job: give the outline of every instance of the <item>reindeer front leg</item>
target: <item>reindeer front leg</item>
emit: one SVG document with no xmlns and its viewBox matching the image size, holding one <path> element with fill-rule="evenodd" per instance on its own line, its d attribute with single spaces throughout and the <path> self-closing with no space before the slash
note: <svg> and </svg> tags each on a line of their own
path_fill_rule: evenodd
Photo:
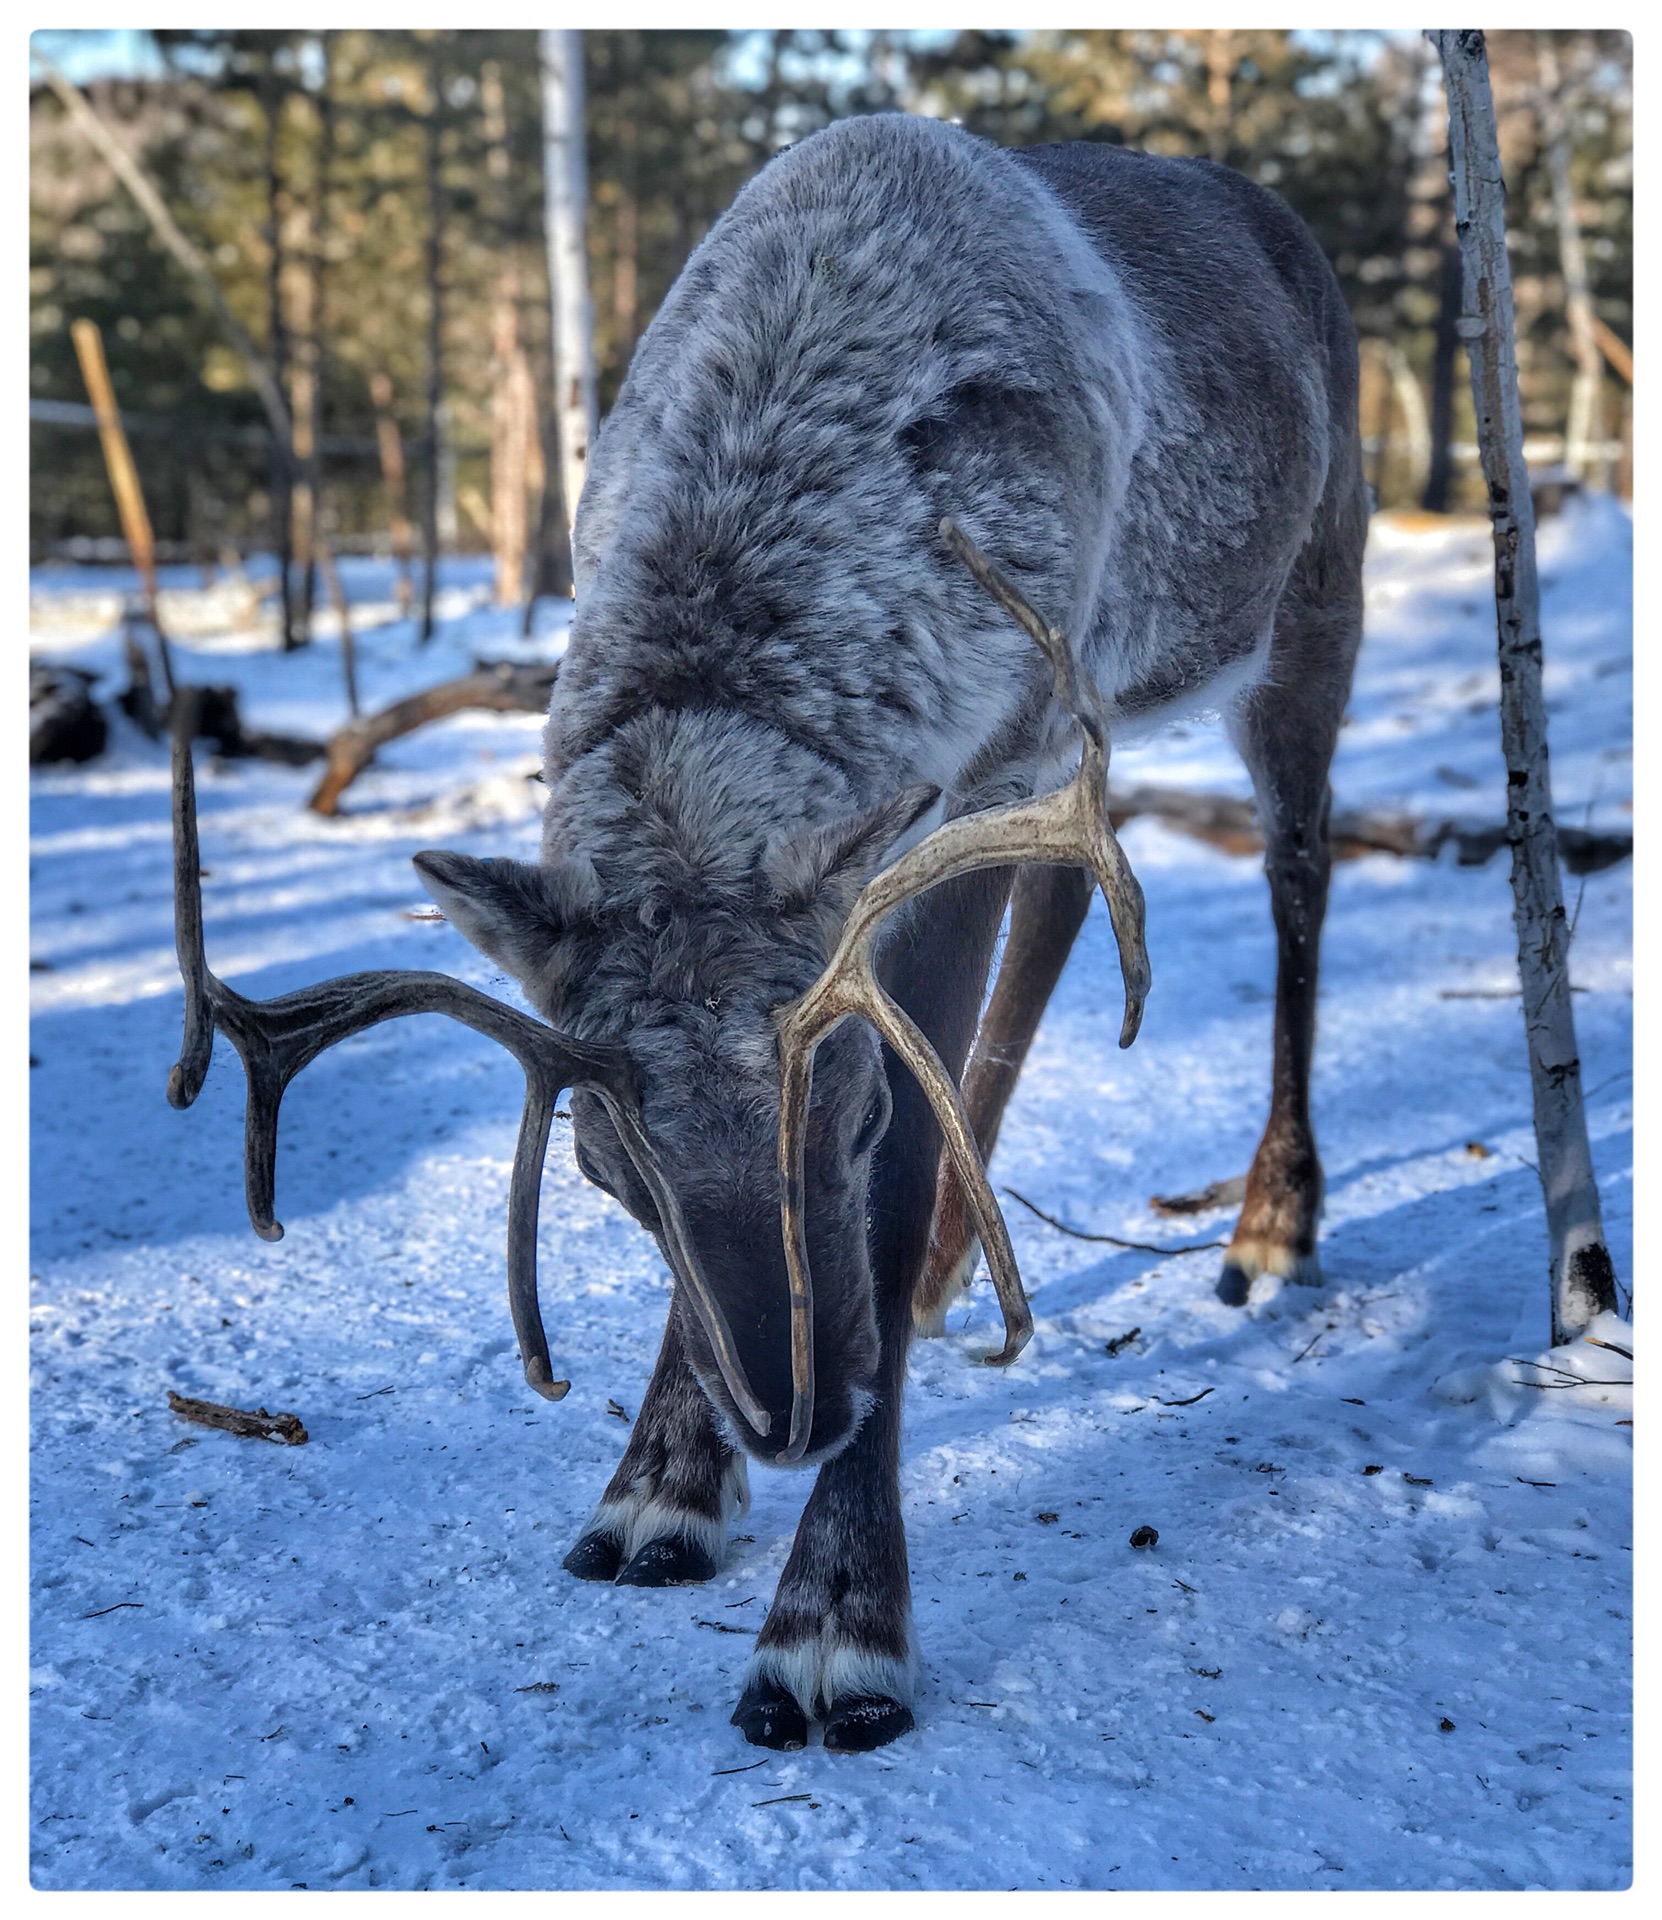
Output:
<svg viewBox="0 0 1662 1920">
<path fill-rule="evenodd" d="M 819 1471 L 769 1614 L 763 1626 L 733 1721 L 753 1744 L 787 1750 L 804 1746 L 810 1718 L 822 1719 L 826 1748 L 859 1752 L 885 1744 L 911 1729 L 916 1666 L 908 1566 L 898 1483 L 900 1409 L 910 1304 L 904 1300 L 886 1316 L 877 1400 L 851 1443 Z"/>
<path fill-rule="evenodd" d="M 898 1477 L 901 1403 L 915 1285 L 927 1253 L 941 1135 L 928 1103 L 906 1069 L 885 1051 L 894 1112 L 872 1169 L 870 1246 L 881 1355 L 871 1411 L 844 1450 L 820 1468 L 732 1720 L 752 1743 L 786 1751 L 805 1745 L 809 1721 L 822 1720 L 825 1746 L 830 1750 L 865 1751 L 886 1744 L 912 1728 L 917 1659 Z M 918 901 L 910 922 L 885 957 L 884 984 L 928 1037 L 950 1074 L 959 1075 L 972 1038 L 995 938 L 1013 875 L 995 868 L 945 883 Z"/>
<path fill-rule="evenodd" d="M 1360 588 L 1355 580 L 1328 580 L 1322 593 L 1305 576 L 1318 572 L 1307 551 L 1285 600 L 1273 639 L 1269 680 L 1245 699 L 1232 729 L 1254 781 L 1266 842 L 1265 863 L 1277 940 L 1277 973 L 1270 1117 L 1248 1174 L 1245 1197 L 1215 1291 L 1227 1305 L 1245 1305 L 1254 1278 L 1268 1274 L 1314 1287 L 1323 1281 L 1315 1242 L 1325 1186 L 1311 1119 L 1310 1079 L 1315 1033 L 1320 942 L 1330 875 L 1328 775 L 1360 633 Z"/>
<path fill-rule="evenodd" d="M 712 1578 L 722 1561 L 729 1519 L 749 1506 L 746 1460 L 720 1434 L 708 1399 L 685 1358 L 679 1327 L 680 1295 L 672 1303 L 660 1353 L 623 1458 L 563 1567 L 581 1578 L 647 1586 L 695 1584 Z"/>
</svg>

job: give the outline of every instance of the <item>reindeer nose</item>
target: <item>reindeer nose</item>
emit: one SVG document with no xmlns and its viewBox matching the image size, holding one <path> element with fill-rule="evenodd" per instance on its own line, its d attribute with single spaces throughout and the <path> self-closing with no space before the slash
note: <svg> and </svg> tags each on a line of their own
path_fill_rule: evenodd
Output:
<svg viewBox="0 0 1662 1920">
<path fill-rule="evenodd" d="M 788 1459 L 791 1412 L 789 1403 L 770 1415 L 770 1432 L 761 1437 L 741 1424 L 740 1430 L 746 1451 L 762 1465 L 785 1466 L 807 1462 L 816 1466 L 841 1451 L 854 1438 L 873 1400 L 869 1389 L 845 1388 L 828 1391 L 822 1381 L 816 1381 L 813 1418 L 803 1446 L 795 1458 Z"/>
</svg>

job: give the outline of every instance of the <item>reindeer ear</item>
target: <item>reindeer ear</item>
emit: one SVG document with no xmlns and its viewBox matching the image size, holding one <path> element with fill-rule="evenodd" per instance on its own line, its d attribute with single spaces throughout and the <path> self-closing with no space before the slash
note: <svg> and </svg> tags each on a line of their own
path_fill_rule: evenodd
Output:
<svg viewBox="0 0 1662 1920">
<path fill-rule="evenodd" d="M 775 853 L 768 863 L 768 875 L 783 910 L 815 908 L 828 918 L 833 939 L 866 882 L 877 871 L 890 847 L 939 799 L 940 789 L 930 783 L 906 787 L 900 794 L 867 813 L 848 821 L 800 834 Z"/>
<path fill-rule="evenodd" d="M 524 982 L 534 978 L 546 965 L 551 949 L 565 928 L 567 917 L 557 904 L 552 877 L 544 867 L 505 858 L 481 860 L 456 852 L 434 850 L 414 854 L 413 864 L 446 916 L 472 944 Z"/>
</svg>

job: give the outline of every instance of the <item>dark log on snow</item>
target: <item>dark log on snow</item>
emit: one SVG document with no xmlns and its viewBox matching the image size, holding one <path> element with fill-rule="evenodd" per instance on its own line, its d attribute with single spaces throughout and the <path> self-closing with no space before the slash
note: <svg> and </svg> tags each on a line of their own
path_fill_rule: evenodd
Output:
<svg viewBox="0 0 1662 1920">
<path fill-rule="evenodd" d="M 105 749 L 108 731 L 107 719 L 90 696 L 94 675 L 72 667 L 35 664 L 30 671 L 30 765 L 68 761 L 83 762 L 96 757 Z"/>
<path fill-rule="evenodd" d="M 211 741 L 217 754 L 225 758 L 255 757 L 286 765 L 302 765 L 322 757 L 326 749 L 321 742 L 245 727 L 240 716 L 237 691 L 234 687 L 187 684 L 179 689 L 172 704 L 158 713 L 161 725 L 170 731 L 176 714 L 191 738 Z"/>
<path fill-rule="evenodd" d="M 1329 826 L 1333 856 L 1343 861 L 1376 852 L 1419 858 L 1435 859 L 1446 845 L 1454 846 L 1459 865 L 1480 866 L 1508 843 L 1509 827 L 1455 821 L 1425 822 L 1404 815 L 1355 811 L 1335 813 Z M 1150 784 L 1110 788 L 1108 810 L 1115 828 L 1138 814 L 1154 815 L 1188 833 L 1239 855 L 1261 851 L 1263 842 L 1252 801 Z M 1598 871 L 1632 855 L 1632 835 L 1562 827 L 1558 831 L 1558 854 L 1572 874 Z"/>
<path fill-rule="evenodd" d="M 328 743 L 326 772 L 307 803 L 313 811 L 333 817 L 343 792 L 371 761 L 378 748 L 433 721 L 469 708 L 505 712 L 544 712 L 557 671 L 553 665 L 521 665 L 505 663 L 479 663 L 473 672 L 427 689 L 338 730 Z"/>
</svg>

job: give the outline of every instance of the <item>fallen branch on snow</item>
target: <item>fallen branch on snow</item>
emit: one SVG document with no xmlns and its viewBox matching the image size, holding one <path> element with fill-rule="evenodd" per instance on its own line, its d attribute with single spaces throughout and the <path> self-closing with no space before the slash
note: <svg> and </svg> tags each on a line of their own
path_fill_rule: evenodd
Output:
<svg viewBox="0 0 1662 1920">
<path fill-rule="evenodd" d="M 1350 811 L 1332 815 L 1330 839 L 1334 859 L 1345 860 L 1380 851 L 1404 857 L 1435 859 L 1446 844 L 1455 846 L 1458 865 L 1481 866 L 1509 843 L 1506 825 L 1477 825 L 1460 821 L 1423 822 L 1406 815 Z M 1262 850 L 1263 840 L 1252 801 L 1149 784 L 1109 788 L 1108 811 L 1116 831 L 1125 820 L 1145 814 L 1161 818 L 1192 836 L 1242 855 Z M 1576 874 L 1599 871 L 1632 856 L 1632 834 L 1602 833 L 1560 825 L 1557 830 L 1558 852 L 1568 870 Z"/>
<path fill-rule="evenodd" d="M 557 670 L 554 665 L 479 662 L 471 673 L 429 688 L 337 730 L 326 745 L 327 763 L 323 776 L 307 803 L 312 810 L 329 817 L 336 813 L 342 793 L 370 763 L 377 749 L 431 722 L 470 708 L 504 712 L 545 712 Z"/>
<path fill-rule="evenodd" d="M 168 1399 L 171 1410 L 185 1419 L 246 1437 L 256 1437 L 291 1446 L 305 1444 L 310 1436 L 297 1416 L 291 1413 L 270 1414 L 263 1407 L 251 1412 L 222 1404 L 187 1398 L 169 1390 Z"/>
</svg>

